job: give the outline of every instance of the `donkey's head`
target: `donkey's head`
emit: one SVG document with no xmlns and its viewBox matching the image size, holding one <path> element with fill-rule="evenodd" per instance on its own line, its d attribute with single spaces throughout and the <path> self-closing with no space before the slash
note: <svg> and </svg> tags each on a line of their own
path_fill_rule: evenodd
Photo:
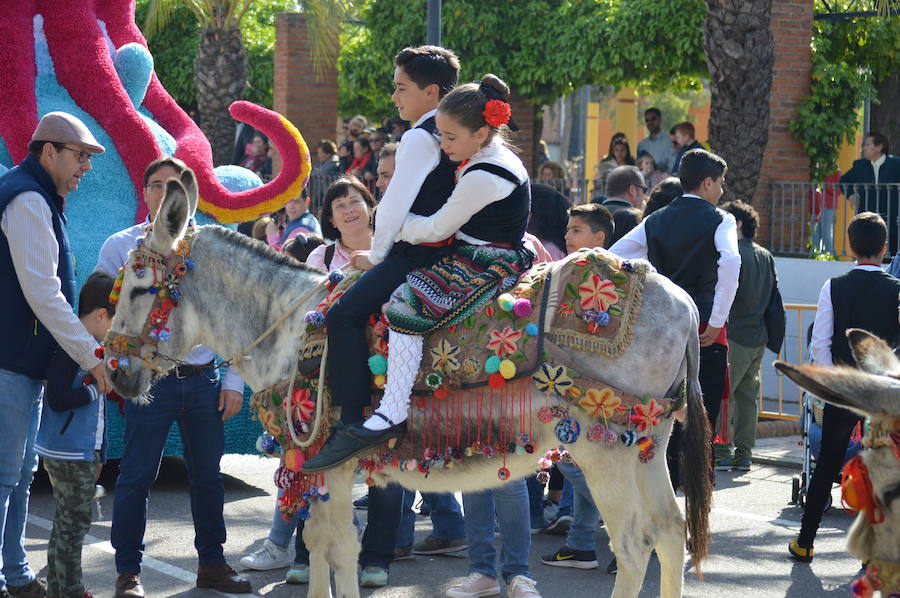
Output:
<svg viewBox="0 0 900 598">
<path fill-rule="evenodd" d="M 859 369 L 845 367 L 823 368 L 807 365 L 796 366 L 779 361 L 775 363 L 776 368 L 801 386 L 827 402 L 843 407 L 870 418 L 871 428 L 864 439 L 863 462 L 869 478 L 876 507 L 874 520 L 883 516 L 883 522 L 874 523 L 872 519 L 861 513 L 850 532 L 848 543 L 851 553 L 864 560 L 876 558 L 896 562 L 900 561 L 900 545 L 896 540 L 900 535 L 900 361 L 884 341 L 862 330 L 852 329 L 846 333 Z"/>
<path fill-rule="evenodd" d="M 193 267 L 190 257 L 190 239 L 194 230 L 187 227 L 197 205 L 197 187 L 193 172 L 188 169 L 181 173 L 180 179 L 170 178 L 166 184 L 166 193 L 150 231 L 131 253 L 117 283 L 118 301 L 116 313 L 105 344 L 107 372 L 117 392 L 126 397 L 136 397 L 146 392 L 154 378 L 162 375 L 176 363 L 172 360 L 183 358 L 194 344 L 185 333 L 186 308 L 178 306 L 185 301 L 180 283 Z"/>
</svg>

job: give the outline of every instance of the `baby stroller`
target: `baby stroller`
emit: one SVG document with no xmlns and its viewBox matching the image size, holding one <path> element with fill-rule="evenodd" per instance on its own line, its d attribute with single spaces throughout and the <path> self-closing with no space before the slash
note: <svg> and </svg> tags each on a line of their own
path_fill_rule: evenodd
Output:
<svg viewBox="0 0 900 598">
<path fill-rule="evenodd" d="M 810 393 L 803 391 L 801 398 L 801 413 L 800 417 L 803 452 L 802 466 L 800 474 L 792 478 L 791 500 L 789 504 L 799 504 L 800 508 L 805 510 L 805 499 L 814 466 L 815 460 L 821 450 L 823 402 Z M 853 458 L 862 448 L 861 441 L 851 438 L 845 457 L 844 463 Z M 807 351 L 811 341 L 812 325 L 807 330 Z M 832 507 L 832 498 L 829 494 L 826 502 L 825 511 Z"/>
</svg>

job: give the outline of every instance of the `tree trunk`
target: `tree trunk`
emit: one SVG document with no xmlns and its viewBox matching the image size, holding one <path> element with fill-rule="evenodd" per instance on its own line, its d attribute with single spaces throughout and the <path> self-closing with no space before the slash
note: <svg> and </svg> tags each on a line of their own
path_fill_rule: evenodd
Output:
<svg viewBox="0 0 900 598">
<path fill-rule="evenodd" d="M 882 80 L 875 86 L 879 103 L 872 102 L 870 116 L 870 130 L 880 132 L 887 136 L 889 143 L 889 153 L 900 154 L 900 111 L 898 107 L 900 103 L 900 73 L 895 73 Z"/>
<path fill-rule="evenodd" d="M 200 117 L 200 127 L 212 146 L 214 165 L 221 165 L 230 163 L 236 124 L 228 112 L 229 106 L 235 101 L 242 99 L 247 79 L 247 64 L 240 29 L 236 27 L 232 29 L 221 29 L 210 27 L 201 31 L 201 40 L 195 61 L 194 79 L 197 91 L 197 104 Z"/>
<path fill-rule="evenodd" d="M 710 78 L 711 100 L 709 124 L 709 141 L 713 151 L 726 160 L 728 168 L 725 198 L 750 201 L 754 196 L 767 143 L 770 111 L 769 105 L 774 57 L 774 42 L 770 27 L 772 0 L 707 0 L 708 11 L 704 31 L 704 45 Z"/>
</svg>

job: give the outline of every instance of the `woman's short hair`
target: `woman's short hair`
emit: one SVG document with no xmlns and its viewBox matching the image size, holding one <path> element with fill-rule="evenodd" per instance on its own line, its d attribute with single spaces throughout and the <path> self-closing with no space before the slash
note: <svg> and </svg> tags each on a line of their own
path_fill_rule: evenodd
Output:
<svg viewBox="0 0 900 598">
<path fill-rule="evenodd" d="M 335 200 L 346 196 L 354 189 L 359 193 L 372 212 L 377 204 L 367 186 L 354 176 L 347 175 L 338 179 L 329 186 L 325 193 L 319 219 L 323 234 L 327 239 L 337 240 L 341 237 L 340 231 L 332 222 L 333 216 L 332 205 Z"/>
</svg>

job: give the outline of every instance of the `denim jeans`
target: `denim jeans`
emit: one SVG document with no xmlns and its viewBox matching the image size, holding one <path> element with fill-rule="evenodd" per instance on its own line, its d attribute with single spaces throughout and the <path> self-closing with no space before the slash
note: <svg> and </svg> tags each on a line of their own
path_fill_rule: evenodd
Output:
<svg viewBox="0 0 900 598">
<path fill-rule="evenodd" d="M 529 511 L 530 525 L 532 529 L 543 529 L 548 523 L 544 517 L 544 486 L 538 482 L 535 475 L 530 475 L 525 478 L 529 499 Z"/>
<path fill-rule="evenodd" d="M 529 524 L 529 509 L 528 492 L 524 478 L 508 481 L 497 489 L 474 493 L 463 493 L 463 503 L 470 562 L 470 572 L 482 574 L 495 579 L 498 577 L 495 563 L 496 559 L 496 550 L 494 544 L 494 527 L 495 517 L 499 524 L 501 539 L 500 569 L 504 580 L 508 581 L 512 576 L 521 575 L 530 577 L 528 563 L 531 540 Z"/>
<path fill-rule="evenodd" d="M 125 404 L 125 444 L 115 491 L 111 542 L 116 551 L 116 566 L 119 573 L 139 573 L 144 546 L 143 540 L 146 526 L 149 490 L 156 478 L 167 436 L 173 422 L 177 422 L 184 447 L 184 455 L 188 477 L 191 509 L 195 533 L 195 547 L 198 553 L 200 565 L 213 565 L 225 562 L 222 546 L 227 538 L 223 515 L 224 487 L 219 468 L 224 448 L 224 430 L 218 406 L 220 384 L 216 368 L 210 368 L 195 376 L 179 379 L 173 373 L 151 387 L 152 403 L 141 407 L 128 400 Z"/>
<path fill-rule="evenodd" d="M 557 512 L 557 516 L 572 515 L 574 502 L 575 499 L 573 486 L 567 477 L 564 482 L 562 492 L 559 503 L 559 508 Z"/>
<path fill-rule="evenodd" d="M 557 466 L 566 479 L 573 491 L 573 520 L 567 535 L 566 545 L 575 550 L 587 550 L 594 551 L 596 547 L 595 535 L 599 520 L 599 512 L 594 503 L 582 471 L 576 464 L 560 461 Z"/>
<path fill-rule="evenodd" d="M 30 486 L 38 461 L 34 446 L 40 420 L 43 389 L 41 382 L 24 375 L 0 369 L 0 411 L 4 415 L 0 419 L 0 432 L 4 438 L 3 449 L 0 453 L 0 534 L 2 539 L 0 585 L 27 585 L 34 577 L 25 555 L 24 540 Z"/>
<path fill-rule="evenodd" d="M 433 527 L 431 535 L 442 540 L 452 540 L 466 537 L 465 523 L 460 506 L 453 494 L 445 493 L 424 493 L 423 497 L 431 507 L 430 515 Z M 416 515 L 412 508 L 415 497 L 415 491 L 403 489 L 403 502 L 400 526 L 397 536 L 397 547 L 404 547 L 414 544 L 414 528 Z"/>
</svg>

